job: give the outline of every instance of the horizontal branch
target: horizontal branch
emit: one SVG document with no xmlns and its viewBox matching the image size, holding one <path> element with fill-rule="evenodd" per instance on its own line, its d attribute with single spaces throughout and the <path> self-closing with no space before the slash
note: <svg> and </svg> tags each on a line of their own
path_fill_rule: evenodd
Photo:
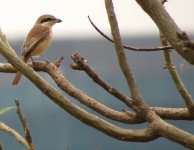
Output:
<svg viewBox="0 0 194 150">
<path fill-rule="evenodd" d="M 164 119 L 175 120 L 194 120 L 194 115 L 190 114 L 187 108 L 173 108 L 155 107 L 151 107 L 151 109 L 157 113 L 160 117 Z M 66 81 L 63 83 L 68 83 L 67 86 L 67 88 L 69 88 L 68 85 L 72 86 L 70 81 L 69 81 L 65 78 L 63 76 L 59 69 L 55 65 L 51 63 L 47 64 L 46 62 L 34 62 L 34 65 L 28 64 L 36 71 L 42 71 L 47 73 L 51 72 L 52 68 L 56 68 L 55 73 L 50 74 L 51 78 L 57 83 L 59 83 L 63 81 Z M 130 112 L 129 115 L 130 113 L 129 117 L 126 113 L 117 111 L 110 111 L 111 113 L 106 112 L 105 114 L 107 114 L 107 117 L 117 121 L 120 121 L 124 123 L 141 123 L 145 121 L 139 120 L 138 120 L 136 115 L 135 114 L 135 113 Z M 16 73 L 17 70 L 10 64 L 8 63 L 0 63 L 0 72 L 9 73 Z M 94 104 L 89 98 L 89 102 L 87 102 L 91 105 L 100 105 L 97 107 L 101 108 L 102 107 L 99 102 L 95 102 Z M 65 85 L 63 84 L 59 84 L 57 85 L 61 88 L 66 88 Z M 60 76 L 56 76 L 59 74 L 60 74 Z M 58 82 L 55 80 L 58 79 Z"/>
<path fill-rule="evenodd" d="M 159 116 L 163 119 L 174 120 L 194 120 L 194 115 L 189 112 L 187 108 L 172 108 L 156 107 L 151 107 L 151 111 L 152 110 Z"/>
</svg>

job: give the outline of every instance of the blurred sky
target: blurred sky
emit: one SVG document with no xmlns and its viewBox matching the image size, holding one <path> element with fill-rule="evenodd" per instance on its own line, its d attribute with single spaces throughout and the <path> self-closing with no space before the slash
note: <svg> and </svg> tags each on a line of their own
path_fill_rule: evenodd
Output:
<svg viewBox="0 0 194 150">
<path fill-rule="evenodd" d="M 29 30 L 33 25 L 38 16 L 43 15 L 41 14 L 49 13 L 63 20 L 63 23 L 56 25 L 54 30 L 54 34 L 69 38 L 70 37 L 75 37 L 98 36 L 98 33 L 96 33 L 89 23 L 87 16 L 89 15 L 98 27 L 106 33 L 109 33 L 109 27 L 103 0 L 50 0 L 46 1 L 36 0 L 0 0 L 1 5 L 0 22 L 0 26 L 5 34 L 10 38 L 25 36 Z M 147 33 L 158 33 L 158 31 L 154 24 L 148 16 L 144 13 L 135 0 L 113 0 L 121 31 L 122 35 L 141 35 Z M 168 0 L 169 2 L 165 4 L 166 8 L 175 20 L 182 30 L 191 32 L 194 30 L 193 9 L 194 4 L 194 0 Z"/>
</svg>

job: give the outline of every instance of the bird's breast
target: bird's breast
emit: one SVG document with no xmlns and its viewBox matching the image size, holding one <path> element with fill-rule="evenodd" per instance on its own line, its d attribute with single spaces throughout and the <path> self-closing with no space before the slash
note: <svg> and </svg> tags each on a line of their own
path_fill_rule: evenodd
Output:
<svg viewBox="0 0 194 150">
<path fill-rule="evenodd" d="M 48 48 L 51 43 L 52 38 L 52 34 L 50 33 L 48 37 L 47 37 L 42 41 L 41 41 L 37 47 L 32 51 L 31 56 L 37 56 L 41 54 Z"/>
</svg>

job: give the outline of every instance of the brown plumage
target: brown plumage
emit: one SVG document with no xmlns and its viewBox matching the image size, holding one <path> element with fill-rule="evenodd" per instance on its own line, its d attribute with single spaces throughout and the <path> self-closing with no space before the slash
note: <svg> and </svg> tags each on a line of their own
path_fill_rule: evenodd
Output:
<svg viewBox="0 0 194 150">
<path fill-rule="evenodd" d="M 62 22 L 61 21 L 61 20 L 54 17 L 54 16 L 45 14 L 39 17 L 35 24 L 28 34 L 26 39 L 22 47 L 22 52 L 23 60 L 26 64 L 32 56 L 37 56 L 43 53 L 49 46 L 51 42 L 52 38 L 52 26 L 56 23 Z M 18 71 L 15 76 L 14 81 L 13 79 L 12 85 L 17 85 L 19 82 L 21 78 L 22 74 Z"/>
</svg>

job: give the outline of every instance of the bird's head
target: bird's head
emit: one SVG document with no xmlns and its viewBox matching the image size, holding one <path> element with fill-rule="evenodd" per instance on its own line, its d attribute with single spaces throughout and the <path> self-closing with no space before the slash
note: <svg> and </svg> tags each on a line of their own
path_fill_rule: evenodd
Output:
<svg viewBox="0 0 194 150">
<path fill-rule="evenodd" d="M 36 24 L 39 24 L 43 26 L 51 28 L 54 24 L 62 22 L 63 21 L 51 15 L 47 14 L 41 16 L 37 19 Z"/>
</svg>

